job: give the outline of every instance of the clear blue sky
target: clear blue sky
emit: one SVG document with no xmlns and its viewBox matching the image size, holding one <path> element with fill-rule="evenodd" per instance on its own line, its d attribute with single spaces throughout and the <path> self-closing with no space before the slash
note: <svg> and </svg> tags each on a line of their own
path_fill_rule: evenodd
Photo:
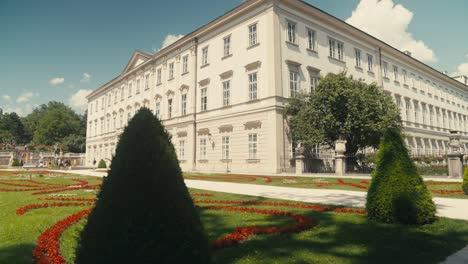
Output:
<svg viewBox="0 0 468 264">
<path fill-rule="evenodd" d="M 194 1 L 180 0 L 165 1 L 149 0 L 121 1 L 85 0 L 75 1 L 53 0 L 0 0 L 0 107 L 7 111 L 17 111 L 24 115 L 31 111 L 32 107 L 53 100 L 69 103 L 70 97 L 81 89 L 95 89 L 120 73 L 135 49 L 151 52 L 158 48 L 168 34 L 187 34 L 239 4 L 242 0 L 198 0 Z M 417 40 L 421 40 L 434 51 L 438 61 L 427 63 L 437 69 L 455 72 L 458 65 L 468 61 L 468 24 L 466 0 L 439 1 L 435 0 L 392 0 L 396 4 L 401 4 L 414 14 L 407 30 Z M 313 5 L 343 20 L 348 19 L 361 0 L 307 0 Z M 62 78 L 56 80 L 56 86 L 49 82 L 54 78 Z M 89 80 L 83 77 L 84 73 L 91 74 Z"/>
</svg>

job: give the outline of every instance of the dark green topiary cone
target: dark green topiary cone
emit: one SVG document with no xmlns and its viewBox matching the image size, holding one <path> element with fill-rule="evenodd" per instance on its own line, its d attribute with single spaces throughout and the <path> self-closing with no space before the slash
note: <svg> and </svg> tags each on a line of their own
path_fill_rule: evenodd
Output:
<svg viewBox="0 0 468 264">
<path fill-rule="evenodd" d="M 467 165 L 464 171 L 464 175 L 463 179 L 462 188 L 464 192 L 464 193 L 468 195 L 468 167 Z"/>
<path fill-rule="evenodd" d="M 377 158 L 376 167 L 370 187 L 368 192 L 366 208 L 369 219 L 381 222 L 390 223 L 417 224 L 424 224 L 433 222 L 435 218 L 436 207 L 428 190 L 409 155 L 401 135 L 399 131 L 390 130 L 385 133 L 381 142 Z"/>
<path fill-rule="evenodd" d="M 174 149 L 164 128 L 148 109 L 142 108 L 132 119 L 124 131 L 118 144 L 108 176 L 104 181 L 94 209 L 89 216 L 85 227 L 81 234 L 76 256 L 77 263 L 210 263 L 209 246 L 196 210 L 184 182 Z"/>
</svg>

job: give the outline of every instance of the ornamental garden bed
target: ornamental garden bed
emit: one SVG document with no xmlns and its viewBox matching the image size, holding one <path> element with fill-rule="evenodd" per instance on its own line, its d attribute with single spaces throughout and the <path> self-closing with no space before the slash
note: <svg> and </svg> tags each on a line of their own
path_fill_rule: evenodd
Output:
<svg viewBox="0 0 468 264">
<path fill-rule="evenodd" d="M 364 179 L 342 178 L 316 178 L 308 177 L 286 176 L 263 176 L 251 175 L 229 174 L 203 174 L 187 173 L 183 175 L 185 179 L 194 180 L 215 181 L 222 182 L 241 183 L 267 185 L 286 187 L 322 189 L 334 189 L 358 191 L 362 191 L 367 192 L 371 180 Z M 453 198 L 468 199 L 468 195 L 465 195 L 462 189 L 462 182 L 449 182 L 427 181 L 425 183 L 432 195 L 438 197 Z"/>
<path fill-rule="evenodd" d="M 191 189 L 191 195 L 197 207 L 213 250 L 214 263 L 414 263 L 438 263 L 451 254 L 468 244 L 468 222 L 441 218 L 432 224 L 418 227 L 369 223 L 362 208 L 344 208 L 253 197 Z M 9 190 L 0 191 L 0 263 L 31 263 L 31 258 L 49 263 L 73 263 L 77 239 L 95 199 L 96 188 L 102 181 L 98 178 L 73 175 L 55 178 L 33 177 L 31 182 L 20 179 L 12 174 L 1 179 L 0 188 Z M 38 188 L 47 188 L 43 194 L 35 194 Z"/>
</svg>

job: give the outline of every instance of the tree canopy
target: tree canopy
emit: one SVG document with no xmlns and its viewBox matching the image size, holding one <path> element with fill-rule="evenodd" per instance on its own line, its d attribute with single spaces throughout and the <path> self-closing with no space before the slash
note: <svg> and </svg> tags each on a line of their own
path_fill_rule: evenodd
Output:
<svg viewBox="0 0 468 264">
<path fill-rule="evenodd" d="M 325 144 L 332 147 L 337 139 L 343 138 L 347 140 L 346 148 L 348 154 L 355 154 L 360 148 L 371 147 L 378 147 L 380 139 L 385 131 L 390 128 L 401 130 L 401 120 L 398 108 L 389 96 L 374 83 L 370 84 L 346 76 L 346 71 L 338 74 L 329 73 L 321 79 L 313 94 L 302 94 L 290 99 L 285 111 L 288 118 L 293 139 L 300 141 L 306 146 L 316 144 Z"/>
<path fill-rule="evenodd" d="M 0 114 L 0 142 L 10 144 L 21 144 L 27 142 L 27 139 L 24 126 L 20 117 L 14 112 L 9 113 Z"/>
</svg>

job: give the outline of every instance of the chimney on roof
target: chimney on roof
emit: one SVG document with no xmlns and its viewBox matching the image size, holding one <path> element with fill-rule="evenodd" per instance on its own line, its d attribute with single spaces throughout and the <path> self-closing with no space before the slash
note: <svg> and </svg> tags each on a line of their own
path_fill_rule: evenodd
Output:
<svg viewBox="0 0 468 264">
<path fill-rule="evenodd" d="M 407 50 L 403 52 L 405 53 L 405 54 L 411 57 L 412 55 L 413 54 L 409 51 Z"/>
</svg>

